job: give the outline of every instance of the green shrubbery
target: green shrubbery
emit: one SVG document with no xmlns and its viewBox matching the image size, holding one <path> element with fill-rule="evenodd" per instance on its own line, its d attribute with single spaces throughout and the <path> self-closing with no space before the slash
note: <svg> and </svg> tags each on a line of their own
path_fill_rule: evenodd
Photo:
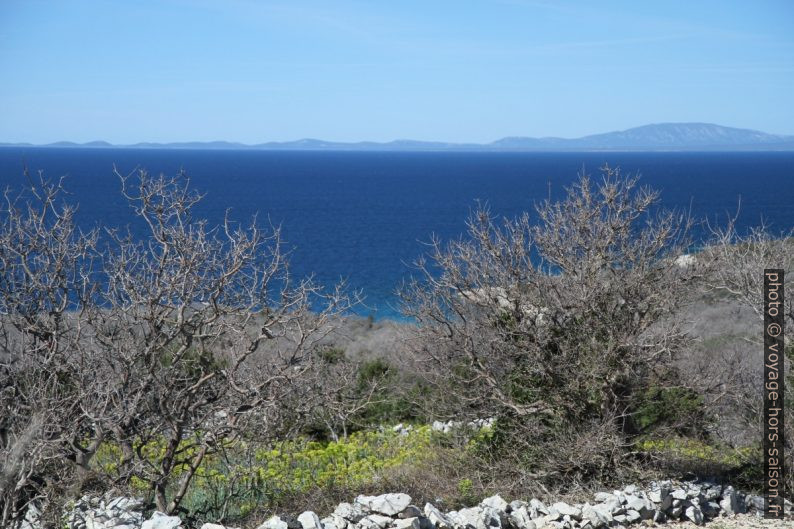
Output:
<svg viewBox="0 0 794 529">
<path fill-rule="evenodd" d="M 646 433 L 662 429 L 670 429 L 677 433 L 688 433 L 699 434 L 698 427 L 702 426 L 706 413 L 703 396 L 690 389 L 679 387 L 666 387 L 654 386 L 640 394 L 635 405 L 635 411 L 633 421 L 639 432 Z"/>
<path fill-rule="evenodd" d="M 402 465 L 418 465 L 433 457 L 434 434 L 428 426 L 420 426 L 402 435 L 387 429 L 383 431 L 360 431 L 338 441 L 322 442 L 299 438 L 261 446 L 254 441 L 237 441 L 226 446 L 225 450 L 205 458 L 197 471 L 183 503 L 184 509 L 190 513 L 208 514 L 217 519 L 244 516 L 253 510 L 267 510 L 284 498 L 316 489 L 340 489 L 353 490 L 375 481 L 385 472 Z M 100 448 L 93 462 L 98 471 L 116 479 L 121 452 L 117 446 L 107 443 Z M 164 439 L 135 448 L 141 451 L 147 464 L 157 468 L 165 451 Z M 149 492 L 147 481 L 134 476 L 128 483 L 133 492 L 144 496 Z M 185 469 L 177 467 L 174 478 L 178 478 Z"/>
<path fill-rule="evenodd" d="M 383 470 L 410 462 L 416 464 L 429 457 L 432 438 L 430 428 L 424 425 L 402 436 L 388 430 L 381 432 L 364 431 L 351 434 L 348 438 L 326 443 L 299 439 L 280 443 L 269 449 L 258 449 L 255 454 L 255 467 L 251 470 L 266 488 L 272 489 L 272 496 L 318 487 L 337 486 L 354 487 L 372 480 Z"/>
<path fill-rule="evenodd" d="M 668 439 L 646 440 L 637 443 L 637 447 L 642 451 L 651 454 L 695 462 L 707 463 L 729 467 L 739 467 L 760 455 L 760 446 L 745 447 L 737 450 L 715 443 L 710 443 L 690 438 L 666 438 Z"/>
<path fill-rule="evenodd" d="M 375 380 L 381 380 L 382 388 L 377 394 L 375 399 L 361 410 L 355 417 L 356 423 L 369 427 L 400 422 L 426 422 L 427 416 L 415 403 L 425 400 L 428 390 L 421 382 L 415 378 L 411 381 L 401 380 L 406 377 L 406 373 L 400 373 L 398 369 L 384 359 L 377 358 L 365 362 L 361 365 L 358 374 L 358 385 L 362 394 L 365 388 Z"/>
<path fill-rule="evenodd" d="M 734 448 L 713 440 L 705 441 L 684 437 L 672 437 L 663 439 L 645 440 L 637 443 L 637 450 L 646 455 L 652 466 L 656 466 L 665 474 L 671 471 L 681 471 L 685 474 L 693 475 L 718 476 L 730 482 L 735 486 L 751 490 L 759 490 L 763 477 L 763 453 L 760 444 Z"/>
</svg>

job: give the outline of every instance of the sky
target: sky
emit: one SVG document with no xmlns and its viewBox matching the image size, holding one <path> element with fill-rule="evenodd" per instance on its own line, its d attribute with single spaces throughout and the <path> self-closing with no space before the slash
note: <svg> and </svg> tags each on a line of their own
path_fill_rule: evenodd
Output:
<svg viewBox="0 0 794 529">
<path fill-rule="evenodd" d="M 487 143 L 506 136 L 575 137 L 660 122 L 707 122 L 780 134 L 794 134 L 794 1 L 708 1 L 430 0 L 356 1 L 250 0 L 70 1 L 0 0 L 0 142 L 108 141 L 118 143 L 227 140 L 248 143 L 316 138 L 334 141 L 386 141 L 401 139 Z"/>
</svg>

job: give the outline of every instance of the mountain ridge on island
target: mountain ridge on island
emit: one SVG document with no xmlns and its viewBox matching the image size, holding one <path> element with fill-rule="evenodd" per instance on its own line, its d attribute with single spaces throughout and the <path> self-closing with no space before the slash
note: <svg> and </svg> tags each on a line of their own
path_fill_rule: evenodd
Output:
<svg viewBox="0 0 794 529">
<path fill-rule="evenodd" d="M 331 151 L 538 151 L 688 151 L 712 150 L 783 151 L 794 151 L 794 135 L 770 134 L 755 130 L 730 127 L 707 123 L 659 123 L 640 126 L 624 130 L 590 135 L 576 138 L 542 137 L 507 137 L 485 144 L 424 141 L 401 139 L 388 142 L 376 142 L 366 141 L 345 143 L 309 138 L 293 141 L 247 144 L 225 141 L 160 143 L 146 142 L 124 145 L 117 145 L 102 141 L 79 143 L 64 141 L 41 145 L 26 143 L 0 143 L 2 147 L 94 148 L 161 149 L 248 150 Z"/>
</svg>

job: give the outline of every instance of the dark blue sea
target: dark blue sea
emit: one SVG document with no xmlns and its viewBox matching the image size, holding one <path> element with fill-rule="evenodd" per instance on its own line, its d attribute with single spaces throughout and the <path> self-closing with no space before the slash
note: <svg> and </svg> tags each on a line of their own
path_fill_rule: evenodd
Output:
<svg viewBox="0 0 794 529">
<path fill-rule="evenodd" d="M 351 287 L 362 290 L 367 301 L 357 312 L 379 318 L 398 317 L 395 287 L 412 273 L 411 263 L 424 252 L 432 233 L 447 240 L 465 233 L 465 219 L 478 200 L 489 204 L 493 214 L 511 217 L 533 208 L 533 204 L 547 197 L 558 198 L 583 169 L 594 176 L 605 163 L 642 176 L 640 182 L 660 191 L 663 206 L 690 211 L 694 216 L 722 224 L 739 209 L 739 227 L 742 231 L 763 221 L 776 233 L 794 228 L 794 153 L 777 152 L 693 153 L 602 153 L 382 152 L 305 152 L 30 148 L 0 148 L 0 187 L 21 188 L 24 168 L 43 170 L 48 177 L 66 176 L 65 185 L 80 206 L 78 221 L 84 226 L 125 226 L 132 221 L 129 208 L 121 197 L 119 179 L 113 175 L 114 163 L 123 174 L 143 167 L 151 173 L 173 174 L 184 168 L 196 189 L 207 194 L 196 215 L 217 223 L 229 207 L 233 218 L 243 221 L 258 213 L 260 224 L 281 224 L 288 247 L 292 249 L 291 271 L 298 276 L 310 275 L 328 285 L 346 277 Z"/>
</svg>

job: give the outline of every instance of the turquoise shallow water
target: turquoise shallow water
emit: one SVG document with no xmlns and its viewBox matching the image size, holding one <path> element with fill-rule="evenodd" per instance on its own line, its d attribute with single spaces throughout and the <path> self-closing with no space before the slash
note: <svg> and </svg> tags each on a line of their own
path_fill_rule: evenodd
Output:
<svg viewBox="0 0 794 529">
<path fill-rule="evenodd" d="M 777 152 L 761 153 L 633 153 L 343 152 L 307 152 L 21 148 L 0 148 L 0 186 L 20 188 L 24 165 L 53 177 L 67 175 L 66 186 L 79 206 L 79 222 L 84 225 L 127 225 L 131 219 L 128 208 L 119 195 L 119 180 L 111 173 L 114 164 L 124 173 L 140 167 L 155 173 L 186 170 L 195 187 L 206 194 L 197 215 L 218 222 L 229 207 L 233 218 L 244 221 L 257 212 L 260 224 L 281 224 L 291 253 L 292 272 L 300 276 L 312 274 L 321 282 L 331 284 L 343 276 L 367 297 L 359 312 L 380 317 L 397 317 L 395 287 L 411 273 L 410 263 L 425 250 L 424 244 L 433 233 L 446 240 L 465 232 L 465 219 L 478 200 L 488 203 L 494 214 L 512 216 L 533 208 L 533 203 L 549 196 L 560 197 L 582 169 L 595 176 L 604 162 L 641 175 L 641 183 L 661 191 L 665 207 L 690 210 L 694 216 L 723 222 L 740 207 L 740 230 L 762 222 L 777 231 L 794 228 L 794 153 Z"/>
</svg>

